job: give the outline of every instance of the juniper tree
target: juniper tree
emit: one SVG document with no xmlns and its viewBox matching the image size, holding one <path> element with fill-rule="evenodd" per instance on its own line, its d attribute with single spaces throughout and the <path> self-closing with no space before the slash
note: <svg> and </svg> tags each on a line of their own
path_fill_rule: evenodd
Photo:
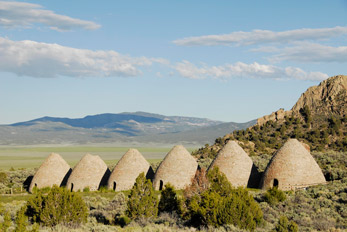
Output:
<svg viewBox="0 0 347 232">
<path fill-rule="evenodd" d="M 210 225 L 215 226 L 220 226 L 228 224 L 232 224 L 237 226 L 242 229 L 253 230 L 262 222 L 263 218 L 262 212 L 259 206 L 245 188 L 240 187 L 235 189 L 231 185 L 224 174 L 219 172 L 219 168 L 214 168 L 208 172 L 208 179 L 211 187 L 200 194 L 193 195 L 188 202 L 188 214 L 191 224 L 195 226 L 206 226 Z"/>
<path fill-rule="evenodd" d="M 147 218 L 152 217 L 156 217 L 158 213 L 158 201 L 155 195 L 153 187 L 151 181 L 146 179 L 145 174 L 142 172 L 136 179 L 136 181 L 130 193 L 129 198 L 127 205 L 128 207 L 126 211 L 127 216 L 131 218 L 131 219 L 135 219 L 141 217 L 145 217 Z"/>
<path fill-rule="evenodd" d="M 36 196 L 28 201 L 26 213 L 32 220 L 34 222 L 42 223 L 43 225 L 52 227 L 58 224 L 62 223 L 68 226 L 79 224 L 86 222 L 88 214 L 88 210 L 86 205 L 81 196 L 77 193 L 71 192 L 65 188 L 61 188 L 57 186 L 53 186 L 50 191 L 46 196 L 39 190 Z"/>
<path fill-rule="evenodd" d="M 174 187 L 171 184 L 167 183 L 164 188 L 161 192 L 161 195 L 158 208 L 159 212 L 167 212 L 171 213 L 176 212 L 179 214 L 180 208 L 180 202 L 175 191 Z"/>
<path fill-rule="evenodd" d="M 14 232 L 26 232 L 27 230 L 26 228 L 28 224 L 28 219 L 26 215 L 25 214 L 26 210 L 26 206 L 24 206 L 17 212 L 15 221 L 16 225 Z"/>
</svg>

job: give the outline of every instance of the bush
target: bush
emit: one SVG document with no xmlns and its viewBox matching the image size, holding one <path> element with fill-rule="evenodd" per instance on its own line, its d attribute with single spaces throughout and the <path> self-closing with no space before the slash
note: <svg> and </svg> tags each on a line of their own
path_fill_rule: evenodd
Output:
<svg viewBox="0 0 347 232">
<path fill-rule="evenodd" d="M 130 193 L 129 198 L 127 205 L 126 215 L 132 219 L 135 219 L 141 217 L 149 218 L 150 217 L 156 217 L 158 213 L 158 201 L 154 193 L 154 190 L 151 181 L 146 179 L 145 174 L 141 173 L 136 179 L 136 181 Z"/>
<path fill-rule="evenodd" d="M 223 173 L 220 173 L 218 168 L 214 168 L 209 172 L 208 177 L 210 184 L 210 188 L 199 195 L 199 194 L 194 195 L 187 203 L 188 205 L 188 213 L 190 217 L 191 224 L 195 226 L 220 226 L 228 224 L 235 225 L 242 229 L 253 230 L 262 222 L 263 218 L 262 212 L 259 206 L 247 190 L 241 187 L 236 189 L 232 187 Z"/>
<path fill-rule="evenodd" d="M 274 231 L 281 232 L 297 232 L 298 230 L 298 226 L 295 222 L 291 221 L 289 221 L 287 217 L 283 216 L 281 216 L 276 226 L 275 227 Z"/>
<path fill-rule="evenodd" d="M 66 188 L 62 188 L 55 186 L 53 186 L 48 194 L 44 195 L 39 190 L 34 198 L 30 199 L 27 204 L 27 209 L 26 214 L 35 222 L 41 223 L 46 226 L 50 226 L 51 227 L 61 223 L 70 226 L 78 225 L 87 221 L 88 211 L 86 204 L 78 193 L 68 191 Z"/>
<path fill-rule="evenodd" d="M 16 228 L 15 228 L 14 232 L 26 232 L 27 230 L 26 228 L 28 224 L 28 219 L 26 215 L 25 216 L 26 206 L 24 206 L 17 212 L 16 217 L 16 221 L 15 219 L 16 224 Z"/>
<path fill-rule="evenodd" d="M 121 226 L 122 227 L 126 226 L 127 225 L 131 222 L 131 219 L 128 217 L 124 215 L 125 216 L 118 217 L 115 219 L 115 223 Z"/>
<path fill-rule="evenodd" d="M 12 223 L 10 213 L 7 211 L 5 211 L 3 215 L 3 221 L 4 222 L 0 223 L 0 231 L 6 232 L 11 225 Z"/>
<path fill-rule="evenodd" d="M 7 174 L 4 172 L 0 172 L 0 183 L 6 183 L 7 181 Z"/>
<path fill-rule="evenodd" d="M 226 196 L 230 194 L 232 190 L 232 187 L 225 174 L 220 172 L 218 167 L 215 167 L 207 173 L 207 177 L 210 184 L 210 189 L 222 196 Z"/>
<path fill-rule="evenodd" d="M 159 203 L 158 209 L 160 213 L 165 212 L 178 212 L 176 213 L 180 214 L 180 202 L 178 198 L 174 188 L 171 184 L 167 183 L 164 188 L 161 192 L 161 195 Z"/>
<path fill-rule="evenodd" d="M 276 187 L 272 187 L 271 189 L 267 190 L 265 194 L 264 195 L 264 200 L 271 205 L 275 205 L 280 202 L 282 202 L 286 200 L 286 196 L 284 192 L 280 190 Z"/>
</svg>

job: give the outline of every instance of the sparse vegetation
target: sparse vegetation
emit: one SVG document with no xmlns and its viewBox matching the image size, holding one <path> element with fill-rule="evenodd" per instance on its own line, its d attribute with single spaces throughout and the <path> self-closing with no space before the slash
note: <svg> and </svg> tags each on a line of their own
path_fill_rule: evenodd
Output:
<svg viewBox="0 0 347 232">
<path fill-rule="evenodd" d="M 213 159 L 221 148 L 225 145 L 228 140 L 238 140 L 242 148 L 251 156 L 263 154 L 271 154 L 281 147 L 288 138 L 295 138 L 308 144 L 312 151 L 322 152 L 323 151 L 332 150 L 341 152 L 343 151 L 347 151 L 347 121 L 345 116 L 337 115 L 326 116 L 320 115 L 312 115 L 312 113 L 308 107 L 305 107 L 299 111 L 302 113 L 298 115 L 287 116 L 281 121 L 268 121 L 263 125 L 258 125 L 242 130 L 237 130 L 221 138 L 217 138 L 212 146 L 207 145 L 191 153 L 200 160 L 204 160 L 207 158 Z"/>
<path fill-rule="evenodd" d="M 50 192 L 45 196 L 40 190 L 34 197 L 27 202 L 26 211 L 26 215 L 28 215 L 33 222 L 39 223 L 45 226 L 54 226 L 59 224 L 63 224 L 67 226 L 74 226 L 79 225 L 87 221 L 88 211 L 86 205 L 81 196 L 77 193 L 68 191 L 66 188 L 62 188 L 55 186 L 53 186 Z"/>
</svg>

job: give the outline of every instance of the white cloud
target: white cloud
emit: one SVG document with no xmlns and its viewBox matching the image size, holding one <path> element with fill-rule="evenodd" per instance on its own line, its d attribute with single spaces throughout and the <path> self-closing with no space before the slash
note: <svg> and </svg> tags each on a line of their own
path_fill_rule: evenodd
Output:
<svg viewBox="0 0 347 232">
<path fill-rule="evenodd" d="M 297 41 L 310 40 L 317 40 L 330 38 L 345 34 L 347 34 L 347 27 L 342 27 L 338 26 L 331 28 L 322 28 L 314 29 L 308 28 L 278 32 L 271 31 L 267 30 L 254 30 L 250 32 L 239 31 L 228 34 L 218 35 L 210 35 L 193 37 L 189 37 L 173 41 L 175 44 L 185 46 L 193 46 L 200 45 L 204 46 L 225 45 L 248 45 L 270 43 L 285 43 Z"/>
<path fill-rule="evenodd" d="M 48 10 L 44 10 L 41 5 L 22 2 L 16 2 L 0 1 L 0 25 L 11 28 L 12 27 L 29 27 L 35 23 L 40 23 L 48 25 L 51 29 L 61 31 L 68 31 L 73 29 L 80 28 L 91 30 L 99 28 L 101 26 L 93 22 L 77 19 L 62 15 L 57 14 L 52 11 Z"/>
<path fill-rule="evenodd" d="M 185 60 L 181 62 L 176 64 L 175 68 L 178 73 L 184 77 L 188 78 L 197 79 L 215 78 L 219 79 L 242 78 L 268 78 L 277 80 L 288 79 L 310 80 L 319 81 L 326 79 L 329 77 L 328 75 L 320 72 L 310 72 L 308 73 L 299 68 L 289 67 L 283 68 L 271 65 L 265 65 L 259 64 L 255 62 L 251 64 L 247 64 L 240 62 L 233 64 L 228 64 L 220 66 L 214 66 L 210 67 L 202 64 L 202 67 L 198 67 L 188 61 Z"/>
<path fill-rule="evenodd" d="M 140 57 L 132 57 L 120 54 L 114 51 L 95 51 L 84 49 L 79 49 L 63 46 L 56 44 L 41 43 L 33 41 L 14 41 L 0 37 L 0 71 L 5 72 L 10 72 L 19 75 L 37 77 L 55 77 L 59 76 L 82 77 L 135 76 L 141 74 L 141 70 L 137 69 L 141 66 L 149 66 L 153 63 L 168 63 L 163 59 Z"/>
<path fill-rule="evenodd" d="M 342 63 L 347 62 L 347 46 L 335 47 L 329 46 L 313 43 L 296 43 L 295 46 L 282 48 L 268 47 L 262 47 L 257 49 L 253 49 L 253 51 L 273 53 L 278 53 L 268 59 L 273 62 L 277 62 L 285 60 L 297 61 L 302 62 L 338 62 Z"/>
</svg>

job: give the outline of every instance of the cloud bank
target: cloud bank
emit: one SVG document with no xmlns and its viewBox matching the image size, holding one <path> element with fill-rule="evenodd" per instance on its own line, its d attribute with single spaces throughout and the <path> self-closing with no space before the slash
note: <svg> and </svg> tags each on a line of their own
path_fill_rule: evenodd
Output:
<svg viewBox="0 0 347 232">
<path fill-rule="evenodd" d="M 148 58 L 144 57 L 132 57 L 120 54 L 114 51 L 95 51 L 84 49 L 79 49 L 63 46 L 56 44 L 41 43 L 33 41 L 14 41 L 0 37 L 0 71 L 14 73 L 20 76 L 43 77 L 41 78 L 62 76 L 77 77 L 99 77 L 136 76 L 142 74 L 138 67 L 151 65 L 154 63 L 161 63 L 165 64 L 167 61 L 163 59 Z"/>
<path fill-rule="evenodd" d="M 95 30 L 101 26 L 93 22 L 73 18 L 63 15 L 56 14 L 52 11 L 48 10 L 44 10 L 41 5 L 22 2 L 14 2 L 0 1 L 0 25 L 10 28 L 15 27 L 29 27 L 35 23 L 41 23 L 49 26 L 51 29 L 59 31 L 67 31 L 82 28 L 80 29 Z"/>
<path fill-rule="evenodd" d="M 347 62 L 347 46 L 334 47 L 320 44 L 312 43 L 298 43 L 291 47 L 280 48 L 272 47 L 262 47 L 257 49 L 253 49 L 253 51 L 272 53 L 278 53 L 268 59 L 273 62 L 278 62 L 286 60 L 304 62 L 337 62 L 342 63 Z"/>
<path fill-rule="evenodd" d="M 287 79 L 308 80 L 319 81 L 327 79 L 329 76 L 326 74 L 319 72 L 306 72 L 299 68 L 289 67 L 283 68 L 271 65 L 265 65 L 259 64 L 255 62 L 251 64 L 247 64 L 240 62 L 233 64 L 227 64 L 220 66 L 210 66 L 202 65 L 202 67 L 198 67 L 188 61 L 185 60 L 181 62 L 176 64 L 175 69 L 178 73 L 184 77 L 194 79 L 203 79 L 210 78 L 221 79 L 242 78 L 246 78 L 273 79 L 278 80 Z"/>
<path fill-rule="evenodd" d="M 193 37 L 189 37 L 173 41 L 176 45 L 185 46 L 205 46 L 228 45 L 249 45 L 269 43 L 285 43 L 297 41 L 312 40 L 317 40 L 330 38 L 345 34 L 347 34 L 347 27 L 338 26 L 331 28 L 322 28 L 314 29 L 308 28 L 292 30 L 277 32 L 266 30 L 254 30 L 250 32 L 239 31 L 228 34 L 218 35 L 210 35 Z"/>
</svg>

